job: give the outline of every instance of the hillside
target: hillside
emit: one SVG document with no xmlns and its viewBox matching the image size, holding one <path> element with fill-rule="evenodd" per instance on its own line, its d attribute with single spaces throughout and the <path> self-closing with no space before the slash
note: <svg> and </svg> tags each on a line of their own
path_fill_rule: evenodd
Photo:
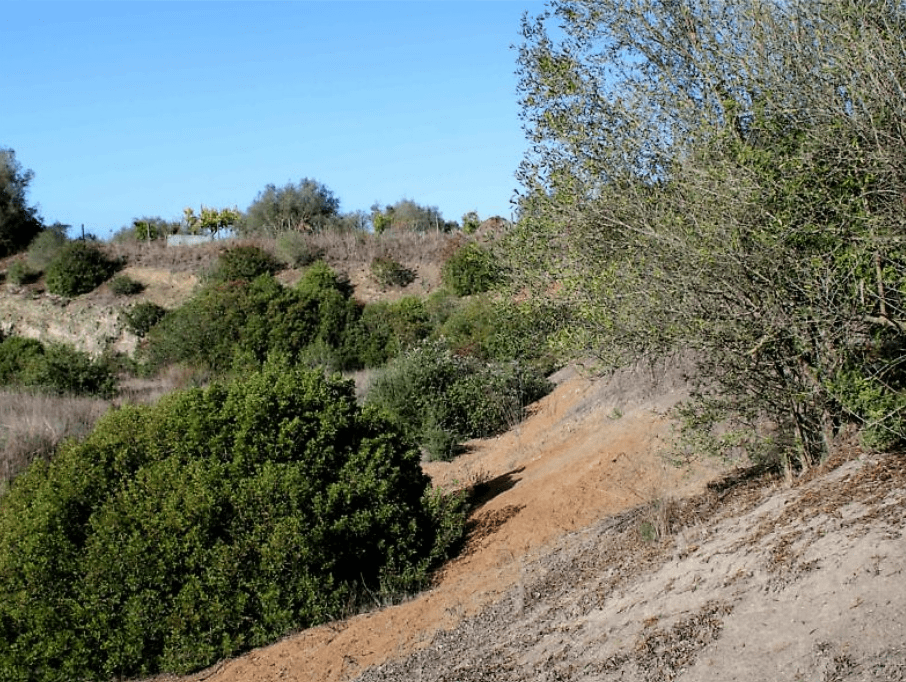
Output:
<svg viewBox="0 0 906 682">
<path fill-rule="evenodd" d="M 280 642 L 187 677 L 160 676 L 155 682 L 219 682 L 424 680 L 442 682 L 526 681 L 807 680 L 860 682 L 906 680 L 906 593 L 902 588 L 906 551 L 903 535 L 906 513 L 906 458 L 901 454 L 876 455 L 843 443 L 835 459 L 794 482 L 699 461 L 680 468 L 667 464 L 663 454 L 672 433 L 668 410 L 688 394 L 683 367 L 640 367 L 595 381 L 569 368 L 555 375 L 556 390 L 535 405 L 528 419 L 498 438 L 470 442 L 469 451 L 452 462 L 423 465 L 436 484 L 449 488 L 475 486 L 477 498 L 463 552 L 438 575 L 432 589 L 408 601 L 289 636 Z M 7 285 L 0 299 L 0 325 L 24 335 L 66 341 L 88 351 L 130 350 L 136 341 L 123 331 L 117 312 L 132 300 L 114 296 L 106 287 L 67 301 L 42 293 L 40 283 L 20 290 Z M 191 295 L 206 264 L 217 254 L 202 251 L 160 252 L 131 259 L 125 273 L 147 286 L 141 297 L 171 308 Z M 348 276 L 360 301 L 429 292 L 438 286 L 440 241 L 426 251 L 411 250 L 404 261 L 419 277 L 406 289 L 381 290 L 368 275 L 368 262 L 376 251 L 350 243 L 330 263 Z M 300 273 L 290 269 L 279 276 L 290 284 Z"/>
<path fill-rule="evenodd" d="M 425 466 L 441 486 L 480 482 L 483 493 L 463 554 L 443 571 L 433 589 L 404 603 L 307 631 L 179 681 L 212 682 L 429 680 L 434 681 L 748 680 L 894 681 L 906 679 L 906 594 L 903 590 L 906 460 L 900 455 L 868 455 L 853 447 L 842 449 L 839 458 L 791 485 L 772 477 L 665 465 L 659 453 L 671 427 L 663 412 L 685 394 L 681 372 L 645 369 L 594 382 L 567 370 L 557 376 L 558 386 L 521 426 L 499 438 L 474 443 L 471 452 L 452 463 Z"/>
<path fill-rule="evenodd" d="M 257 242 L 247 240 L 242 242 L 218 242 L 194 247 L 168 247 L 155 241 L 148 245 L 140 243 L 110 244 L 106 247 L 111 256 L 124 258 L 128 265 L 119 273 L 144 284 L 145 290 L 137 296 L 127 297 L 113 295 L 106 283 L 90 293 L 68 299 L 47 293 L 42 279 L 26 286 L 16 286 L 9 282 L 0 284 L 0 329 L 6 333 L 47 341 L 60 341 L 95 355 L 109 351 L 131 354 L 139 340 L 127 330 L 120 316 L 121 311 L 139 301 L 150 301 L 169 309 L 178 307 L 196 291 L 205 271 L 213 265 L 218 255 L 228 244 Z M 364 303 L 376 300 L 391 300 L 406 295 L 426 295 L 439 287 L 442 256 L 456 241 L 456 237 L 443 234 L 393 234 L 380 237 L 327 234 L 311 236 L 312 249 L 321 253 L 330 266 L 348 278 L 355 290 L 356 298 Z M 374 257 L 393 257 L 415 273 L 415 280 L 406 287 L 385 288 L 376 283 L 369 267 Z M 279 273 L 279 279 L 289 285 L 298 280 L 303 270 L 290 268 Z M 5 271 L 18 256 L 0 260 L 0 271 Z M 269 249 L 273 248 L 272 240 L 262 245 Z"/>
</svg>

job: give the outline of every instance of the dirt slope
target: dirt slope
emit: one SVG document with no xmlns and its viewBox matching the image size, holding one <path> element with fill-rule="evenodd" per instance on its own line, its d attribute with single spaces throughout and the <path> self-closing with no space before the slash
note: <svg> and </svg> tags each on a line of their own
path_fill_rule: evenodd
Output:
<svg viewBox="0 0 906 682">
<path fill-rule="evenodd" d="M 760 680 L 881 681 L 906 680 L 906 543 L 903 536 L 906 499 L 906 457 L 865 455 L 851 448 L 837 461 L 790 487 L 773 478 L 721 479 L 703 467 L 684 472 L 664 465 L 657 453 L 671 430 L 663 412 L 685 394 L 678 371 L 669 371 L 657 386 L 644 370 L 593 383 L 571 372 L 562 373 L 557 391 L 542 401 L 530 419 L 501 438 L 473 443 L 473 451 L 452 463 L 426 466 L 440 484 L 487 479 L 485 501 L 475 512 L 470 539 L 462 556 L 445 569 L 434 589 L 404 604 L 304 632 L 181 680 L 222 682 L 423 680 L 440 682 L 594 680 Z"/>
</svg>

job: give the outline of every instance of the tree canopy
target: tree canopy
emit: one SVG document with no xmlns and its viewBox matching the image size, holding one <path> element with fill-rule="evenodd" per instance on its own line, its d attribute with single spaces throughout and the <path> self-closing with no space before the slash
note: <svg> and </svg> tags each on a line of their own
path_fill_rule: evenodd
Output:
<svg viewBox="0 0 906 682">
<path fill-rule="evenodd" d="M 541 17 L 525 17 L 519 57 L 520 95 L 525 131 L 533 144 L 521 166 L 520 226 L 513 234 L 514 271 L 524 286 L 571 303 L 572 319 L 560 341 L 577 356 L 594 355 L 609 367 L 682 349 L 696 351 L 700 391 L 684 413 L 697 447 L 742 448 L 755 457 L 777 457 L 803 468 L 829 453 L 840 430 L 848 421 L 859 425 L 867 443 L 884 447 L 906 439 L 906 378 L 900 368 L 906 334 L 906 254 L 903 249 L 906 143 L 904 120 L 906 10 L 900 2 L 832 0 L 755 1 L 555 0 Z M 728 419 L 737 426 L 714 441 L 711 426 Z"/>
<path fill-rule="evenodd" d="M 438 207 L 423 206 L 410 199 L 402 199 L 391 205 L 385 205 L 383 210 L 377 202 L 371 208 L 371 217 L 374 231 L 379 234 L 388 230 L 405 230 L 419 232 L 437 231 L 448 232 L 457 227 L 457 223 L 445 221 Z"/>
<path fill-rule="evenodd" d="M 244 223 L 241 227 L 242 232 L 248 236 L 256 235 L 273 236 L 289 231 L 318 232 L 326 228 L 332 219 L 338 218 L 340 201 L 326 185 L 312 179 L 303 178 L 297 184 L 289 183 L 279 188 L 270 183 L 259 194 L 247 210 Z"/>
<path fill-rule="evenodd" d="M 22 168 L 12 149 L 0 148 L 0 257 L 20 251 L 25 248 L 42 229 L 42 223 L 35 206 L 28 206 L 27 199 L 28 186 L 33 178 L 33 172 Z"/>
</svg>

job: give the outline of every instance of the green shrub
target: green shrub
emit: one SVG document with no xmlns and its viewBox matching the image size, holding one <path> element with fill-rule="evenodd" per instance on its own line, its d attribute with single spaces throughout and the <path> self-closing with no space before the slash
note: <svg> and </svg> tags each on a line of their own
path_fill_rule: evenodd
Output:
<svg viewBox="0 0 906 682">
<path fill-rule="evenodd" d="M 40 273 L 35 271 L 29 266 L 25 260 L 21 259 L 16 259 L 8 266 L 7 273 L 7 280 L 17 286 L 21 286 L 35 282 L 39 277 Z"/>
<path fill-rule="evenodd" d="M 48 291 L 54 294 L 71 297 L 90 292 L 113 275 L 123 264 L 119 261 L 108 257 L 97 243 L 79 240 L 70 242 L 62 246 L 47 268 L 45 278 Z"/>
<path fill-rule="evenodd" d="M 276 352 L 294 361 L 323 362 L 330 370 L 354 367 L 357 361 L 350 335 L 358 320 L 359 308 L 351 296 L 352 288 L 324 264 L 314 264 L 305 274 L 295 288 L 284 287 L 270 275 L 262 275 L 251 281 L 241 279 L 211 284 L 181 307 L 170 312 L 148 332 L 148 345 L 142 352 L 152 367 L 182 362 L 219 372 L 228 371 L 236 363 L 258 365 Z"/>
<path fill-rule="evenodd" d="M 281 232 L 275 240 L 275 252 L 278 260 L 288 266 L 294 268 L 304 267 L 318 261 L 322 256 L 322 250 L 312 244 L 310 239 L 307 235 L 297 232 Z"/>
<path fill-rule="evenodd" d="M 462 500 L 433 493 L 419 465 L 417 449 L 389 422 L 373 410 L 357 408 L 351 383 L 276 362 L 240 381 L 172 394 L 152 407 L 124 407 L 105 416 L 84 442 L 67 444 L 50 464 L 37 463 L 15 481 L 0 511 L 0 677 L 10 680 L 95 680 L 152 675 L 162 671 L 184 673 L 348 612 L 366 592 L 383 595 L 424 586 L 430 568 L 463 533 Z"/>
<path fill-rule="evenodd" d="M 140 338 L 144 338 L 155 324 L 156 325 L 166 314 L 166 309 L 150 301 L 143 301 L 122 312 L 122 317 L 128 329 L 133 333 Z"/>
<path fill-rule="evenodd" d="M 60 251 L 68 242 L 66 235 L 66 226 L 56 225 L 44 229 L 36 236 L 28 247 L 26 257 L 28 265 L 33 269 L 41 272 L 45 271 Z"/>
<path fill-rule="evenodd" d="M 416 297 L 406 297 L 394 302 L 377 302 L 365 306 L 358 321 L 353 342 L 355 346 L 355 354 L 363 367 L 378 367 L 429 336 L 433 330 L 428 311 L 423 301 Z"/>
<path fill-rule="evenodd" d="M 43 344 L 36 340 L 17 337 L 9 337 L 0 342 L 0 384 L 6 386 L 29 387 L 60 394 L 111 397 L 115 394 L 117 385 L 116 373 L 107 359 L 94 359 L 87 354 L 60 343 Z"/>
<path fill-rule="evenodd" d="M 550 384 L 540 375 L 515 363 L 485 364 L 472 358 L 455 355 L 439 341 L 423 343 L 391 361 L 371 386 L 367 402 L 387 411 L 417 439 L 430 459 L 450 459 L 461 443 L 470 438 L 485 437 L 505 431 L 523 418 L 525 406 L 549 392 Z"/>
<path fill-rule="evenodd" d="M 379 257 L 373 259 L 370 264 L 370 270 L 373 277 L 377 283 L 383 287 L 404 287 L 414 281 L 416 276 L 415 272 L 390 258 Z"/>
<path fill-rule="evenodd" d="M 442 278 L 443 284 L 459 296 L 466 296 L 488 291 L 503 281 L 503 273 L 501 268 L 492 252 L 475 241 L 466 244 L 457 250 L 444 264 L 442 268 Z"/>
<path fill-rule="evenodd" d="M 141 293 L 145 288 L 144 284 L 125 275 L 118 275 L 111 279 L 109 285 L 112 292 L 117 295 L 122 296 L 129 296 Z"/>
<path fill-rule="evenodd" d="M 26 367 L 31 363 L 41 361 L 44 354 L 44 346 L 39 340 L 14 336 L 10 336 L 0 341 L 0 386 L 18 386 L 22 384 L 21 376 Z"/>
<path fill-rule="evenodd" d="M 212 282 L 228 282 L 238 280 L 250 281 L 264 274 L 272 275 L 279 271 L 281 265 L 273 255 L 256 246 L 244 245 L 228 248 L 219 255 L 216 264 L 208 276 Z"/>
<path fill-rule="evenodd" d="M 838 372 L 837 376 L 827 385 L 831 393 L 843 406 L 846 412 L 861 426 L 860 437 L 866 447 L 882 451 L 901 448 L 906 442 L 906 379 L 900 370 L 888 371 L 882 382 L 875 373 L 867 376 L 856 367 L 851 367 Z"/>
<path fill-rule="evenodd" d="M 455 307 L 447 311 L 438 329 L 438 333 L 454 351 L 460 354 L 469 354 L 484 360 L 503 362 L 516 360 L 532 365 L 545 374 L 552 372 L 559 364 L 550 347 L 549 338 L 561 328 L 565 316 L 550 303 L 537 303 L 531 299 L 518 303 L 486 293 L 466 299 L 457 299 Z"/>
</svg>

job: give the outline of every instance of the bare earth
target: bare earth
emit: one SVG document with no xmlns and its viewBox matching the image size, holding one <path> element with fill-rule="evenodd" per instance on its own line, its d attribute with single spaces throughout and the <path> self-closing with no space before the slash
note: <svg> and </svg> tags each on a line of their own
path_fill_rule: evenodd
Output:
<svg viewBox="0 0 906 682">
<path fill-rule="evenodd" d="M 443 571 L 433 589 L 403 604 L 303 632 L 181 680 L 221 682 L 425 680 L 443 682 L 616 680 L 653 682 L 663 680 L 830 681 L 906 680 L 906 610 L 904 525 L 906 456 L 868 455 L 853 447 L 791 486 L 767 476 L 719 477 L 719 472 L 699 466 L 682 470 L 666 465 L 659 454 L 671 431 L 664 412 L 685 394 L 679 371 L 668 371 L 656 385 L 649 369 L 595 382 L 565 371 L 555 392 L 540 402 L 531 418 L 503 437 L 474 443 L 472 451 L 452 463 L 425 465 L 435 482 L 446 487 L 486 480 L 484 502 L 473 512 L 471 533 L 463 554 Z"/>
</svg>

